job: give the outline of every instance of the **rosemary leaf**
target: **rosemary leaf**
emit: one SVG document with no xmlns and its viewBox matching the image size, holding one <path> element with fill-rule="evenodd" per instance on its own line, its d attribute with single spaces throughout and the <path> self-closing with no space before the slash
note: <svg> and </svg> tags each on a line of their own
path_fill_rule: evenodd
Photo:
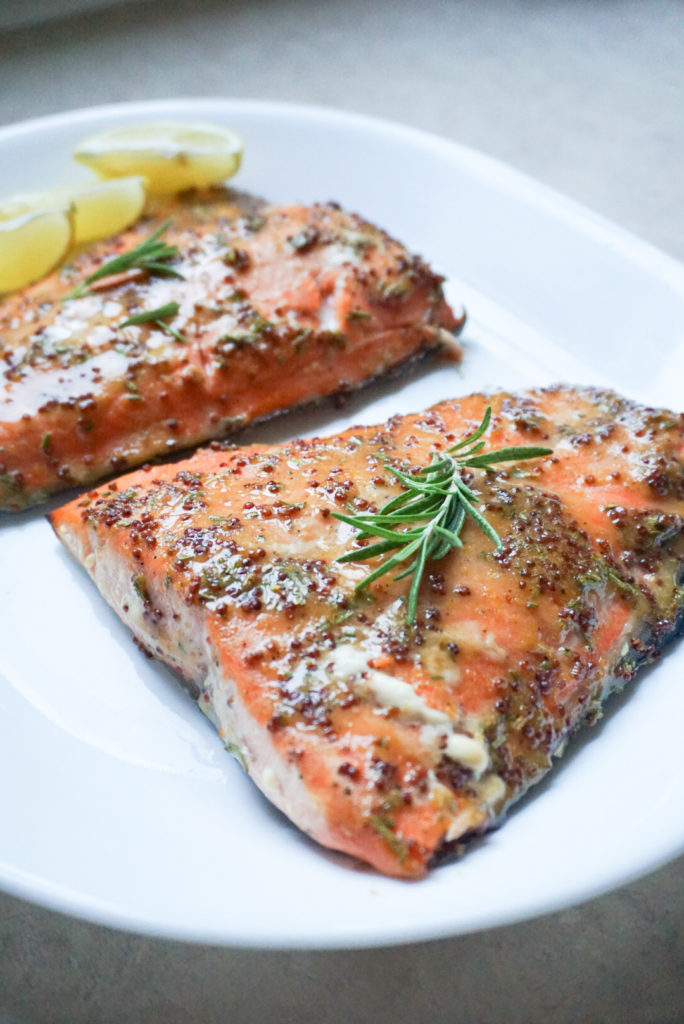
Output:
<svg viewBox="0 0 684 1024">
<path fill-rule="evenodd" d="M 180 307 L 177 302 L 171 302 L 151 310 L 143 311 L 128 318 L 119 325 L 121 327 L 133 326 L 165 319 L 167 317 L 177 315 Z"/>
<path fill-rule="evenodd" d="M 122 322 L 119 327 L 125 327 L 139 325 L 147 323 L 153 323 L 162 330 L 171 335 L 181 342 L 187 341 L 183 336 L 169 325 L 164 322 L 166 318 L 178 315 L 180 306 L 177 302 L 173 301 L 151 310 L 146 310 L 132 316 Z"/>
<path fill-rule="evenodd" d="M 521 459 L 529 459 L 549 454 L 549 449 L 538 447 L 513 447 L 509 448 L 487 453 L 480 455 L 468 460 L 468 465 L 477 468 L 482 468 L 494 463 L 498 463 L 506 461 L 517 461 Z"/>
<path fill-rule="evenodd" d="M 452 550 L 463 547 L 461 532 L 467 518 L 471 519 L 499 551 L 503 544 L 494 528 L 478 508 L 479 497 L 462 479 L 463 468 L 486 468 L 497 463 L 533 459 L 551 454 L 551 448 L 519 446 L 484 452 L 485 442 L 481 440 L 491 421 L 491 407 L 488 407 L 478 428 L 446 451 L 432 457 L 429 465 L 404 472 L 388 464 L 387 469 L 405 489 L 385 504 L 378 512 L 353 516 L 333 512 L 337 519 L 354 527 L 358 532 L 357 539 L 378 538 L 378 543 L 359 547 L 340 556 L 338 562 L 363 562 L 388 555 L 355 586 L 357 591 L 364 589 L 380 577 L 404 564 L 395 581 L 412 576 L 407 605 L 408 624 L 415 622 L 420 587 L 427 563 L 444 557 Z"/>
<path fill-rule="evenodd" d="M 101 279 L 135 269 L 147 271 L 158 276 L 171 276 L 184 279 L 184 275 L 166 263 L 176 257 L 179 251 L 177 246 L 170 246 L 161 240 L 161 235 L 171 226 L 172 220 L 167 220 L 148 238 L 127 252 L 123 253 L 103 264 L 93 273 L 84 279 L 66 298 L 78 298 L 88 294 L 90 286 Z"/>
</svg>

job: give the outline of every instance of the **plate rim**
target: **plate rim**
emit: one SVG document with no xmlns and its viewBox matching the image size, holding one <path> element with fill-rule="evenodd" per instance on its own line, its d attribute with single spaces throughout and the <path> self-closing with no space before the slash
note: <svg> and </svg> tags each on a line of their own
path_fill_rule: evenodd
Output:
<svg viewBox="0 0 684 1024">
<path fill-rule="evenodd" d="M 542 210 L 598 243 L 614 249 L 622 256 L 668 285 L 684 299 L 684 263 L 575 200 L 502 161 L 451 139 L 392 120 L 320 105 L 258 99 L 194 97 L 134 101 L 71 109 L 0 126 L 0 142 L 106 117 L 181 115 L 202 109 L 204 118 L 214 110 L 223 116 L 237 110 L 259 116 L 281 116 L 338 123 L 400 139 L 407 144 L 427 148 L 473 172 L 477 177 L 492 180 L 501 191 L 521 198 L 526 204 Z M 548 900 L 532 902 L 524 913 L 512 908 L 486 920 L 467 921 L 450 926 L 425 922 L 405 924 L 400 935 L 388 934 L 387 925 L 373 928 L 367 934 L 357 925 L 353 934 L 329 934 L 323 942 L 318 933 L 287 942 L 234 934 L 217 935 L 211 928 L 159 926 L 143 915 L 136 916 L 68 888 L 3 866 L 0 884 L 10 895 L 36 902 L 58 912 L 86 920 L 155 937 L 235 947 L 269 949 L 349 949 L 401 945 L 468 934 L 542 916 L 587 901 L 652 872 L 680 855 L 682 850 L 656 853 L 651 849 L 651 858 L 638 868 L 631 866 L 615 878 L 582 884 L 549 905 Z"/>
<path fill-rule="evenodd" d="M 180 108 L 214 108 L 218 111 L 239 108 L 251 113 L 264 115 L 275 112 L 291 117 L 315 117 L 322 121 L 334 120 L 352 126 L 378 131 L 458 157 L 458 162 L 477 171 L 478 177 L 490 178 L 509 192 L 569 223 L 576 229 L 600 242 L 619 249 L 621 254 L 654 273 L 684 295 L 684 262 L 590 207 L 498 158 L 453 139 L 396 120 L 324 105 L 238 97 L 179 97 L 116 102 L 66 110 L 0 125 L 0 143 L 4 139 L 100 117 L 116 116 L 119 112 L 133 114 L 168 114 Z"/>
</svg>

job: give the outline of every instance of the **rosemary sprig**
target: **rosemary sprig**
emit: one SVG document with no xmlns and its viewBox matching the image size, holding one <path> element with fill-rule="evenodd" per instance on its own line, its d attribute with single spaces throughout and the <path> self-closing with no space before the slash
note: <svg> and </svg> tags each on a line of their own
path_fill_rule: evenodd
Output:
<svg viewBox="0 0 684 1024">
<path fill-rule="evenodd" d="M 97 270 L 86 278 L 70 294 L 66 298 L 78 298 L 88 294 L 91 285 L 101 279 L 134 269 L 143 270 L 158 276 L 169 276 L 183 279 L 184 275 L 169 265 L 167 261 L 177 256 L 179 251 L 177 246 L 169 245 L 161 240 L 161 236 L 173 222 L 169 218 L 151 236 L 130 250 L 101 265 Z"/>
<path fill-rule="evenodd" d="M 485 468 L 496 463 L 531 459 L 551 454 L 551 449 L 540 447 L 509 447 L 483 453 L 485 442 L 480 439 L 489 427 L 492 407 L 488 407 L 478 429 L 442 453 L 432 455 L 429 466 L 404 473 L 387 464 L 387 468 L 404 487 L 404 491 L 389 501 L 376 513 L 350 516 L 334 512 L 335 517 L 359 530 L 358 539 L 379 538 L 377 543 L 351 551 L 338 558 L 337 562 L 361 562 L 380 556 L 388 556 L 355 587 L 357 591 L 367 588 L 377 578 L 408 562 L 394 580 L 412 576 L 408 600 L 407 616 L 409 625 L 415 621 L 419 589 L 427 562 L 441 559 L 453 549 L 463 547 L 461 532 L 467 518 L 471 518 L 499 551 L 503 547 L 498 534 L 477 507 L 480 498 L 462 481 L 463 468 Z"/>
<path fill-rule="evenodd" d="M 122 322 L 119 326 L 120 328 L 148 323 L 153 323 L 162 330 L 176 338 L 179 341 L 185 343 L 186 339 L 178 332 L 168 324 L 163 321 L 168 317 L 177 316 L 180 307 L 177 302 L 173 301 L 151 310 L 146 310 L 132 316 Z"/>
</svg>

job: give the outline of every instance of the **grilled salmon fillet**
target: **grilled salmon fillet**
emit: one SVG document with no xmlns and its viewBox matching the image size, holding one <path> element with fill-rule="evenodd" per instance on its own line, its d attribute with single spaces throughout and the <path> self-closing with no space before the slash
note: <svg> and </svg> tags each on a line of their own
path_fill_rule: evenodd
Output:
<svg viewBox="0 0 684 1024">
<path fill-rule="evenodd" d="M 546 772 L 577 725 L 598 718 L 602 702 L 681 629 L 684 618 L 684 416 L 642 407 L 606 391 L 558 386 L 517 394 L 475 395 L 331 437 L 270 446 L 205 448 L 183 463 L 139 470 L 70 503 L 50 516 L 58 535 L 145 649 L 180 674 L 260 789 L 301 828 L 326 846 L 352 854 L 391 875 L 414 878 L 469 837 L 495 825 L 507 807 Z M 377 565 L 335 561 L 357 544 L 355 530 L 332 514 L 376 509 L 402 490 L 387 464 L 410 471 L 476 428 L 489 404 L 493 411 L 487 446 L 530 445 L 552 447 L 553 455 L 497 469 L 467 471 L 468 483 L 502 542 L 501 551 L 468 520 L 462 533 L 464 547 L 427 566 L 414 622 L 407 624 L 407 582 L 386 574 L 358 593 L 354 586 Z"/>
<path fill-rule="evenodd" d="M 270 207 L 234 193 L 216 190 L 164 204 L 132 229 L 89 248 L 60 271 L 0 303 L 0 510 L 18 510 L 70 485 L 88 483 L 184 447 L 216 437 L 277 412 L 358 386 L 450 341 L 464 322 L 452 313 L 443 296 L 440 277 L 381 230 L 334 205 Z M 137 269 L 95 281 L 89 295 L 69 298 L 75 287 L 106 263 L 142 243 L 170 219 L 162 240 L 179 251 L 155 273 Z M 167 308 L 166 318 L 121 326 L 129 319 Z"/>
</svg>

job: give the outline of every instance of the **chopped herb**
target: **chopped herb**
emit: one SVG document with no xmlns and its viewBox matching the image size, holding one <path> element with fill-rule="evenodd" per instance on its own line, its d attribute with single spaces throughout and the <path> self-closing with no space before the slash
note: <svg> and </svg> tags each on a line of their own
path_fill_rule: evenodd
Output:
<svg viewBox="0 0 684 1024">
<path fill-rule="evenodd" d="M 346 320 L 350 322 L 372 319 L 372 314 L 360 309 L 351 309 L 346 316 Z"/>
<path fill-rule="evenodd" d="M 607 568 L 606 573 L 608 578 L 617 588 L 625 593 L 634 594 L 636 593 L 635 587 L 631 584 L 624 580 L 611 568 Z"/>
<path fill-rule="evenodd" d="M 225 748 L 234 758 L 239 764 L 246 774 L 248 771 L 248 766 L 243 752 L 241 748 L 232 742 L 227 742 Z"/>
<path fill-rule="evenodd" d="M 415 621 L 419 589 L 427 562 L 441 559 L 453 549 L 462 547 L 461 531 L 467 518 L 471 518 L 499 551 L 503 547 L 499 536 L 476 506 L 480 498 L 463 482 L 462 471 L 465 467 L 485 469 L 495 463 L 535 458 L 551 454 L 551 449 L 538 447 L 513 447 L 482 453 L 485 443 L 480 439 L 487 429 L 492 418 L 489 406 L 478 429 L 440 455 L 433 454 L 428 467 L 404 473 L 388 464 L 388 469 L 406 489 L 391 500 L 377 513 L 351 516 L 340 513 L 332 513 L 336 518 L 359 530 L 358 540 L 378 536 L 379 542 L 350 552 L 338 558 L 338 562 L 364 561 L 396 550 L 355 586 L 357 591 L 366 588 L 379 577 L 406 562 L 408 566 L 393 579 L 399 580 L 412 575 L 407 608 L 407 618 L 409 625 Z"/>
<path fill-rule="evenodd" d="M 223 355 L 227 355 L 235 348 L 241 348 L 259 341 L 264 333 L 272 329 L 273 324 L 255 309 L 251 308 L 243 314 L 243 320 L 245 324 L 245 329 L 234 333 L 228 333 L 219 337 L 216 343 L 216 350 Z"/>
<path fill-rule="evenodd" d="M 319 231 L 314 227 L 310 226 L 306 226 L 294 235 L 288 237 L 287 241 L 294 250 L 300 252 L 306 252 L 315 245 L 319 238 Z"/>
<path fill-rule="evenodd" d="M 134 589 L 137 594 L 142 601 L 146 605 L 150 604 L 150 597 L 148 585 L 146 577 L 142 574 L 139 574 L 134 577 L 132 581 Z"/>
<path fill-rule="evenodd" d="M 376 245 L 372 238 L 357 231 L 348 230 L 343 233 L 342 239 L 344 243 L 351 247 L 358 255 L 362 254 L 366 250 L 372 248 Z M 384 249 L 384 245 L 382 239 L 378 239 L 377 245 L 379 249 Z"/>
<path fill-rule="evenodd" d="M 254 214 L 245 218 L 244 221 L 245 228 L 250 232 L 255 233 L 262 229 L 266 222 L 264 217 L 258 214 Z"/>
<path fill-rule="evenodd" d="M 128 392 L 127 396 L 129 401 L 142 401 L 142 397 L 138 392 L 137 384 L 128 378 L 124 379 L 124 386 Z"/>
<path fill-rule="evenodd" d="M 52 434 L 48 432 L 44 434 L 39 445 L 44 452 L 48 452 L 51 446 L 52 442 Z"/>
<path fill-rule="evenodd" d="M 177 246 L 170 246 L 161 240 L 161 236 L 171 225 L 171 220 L 167 220 L 147 239 L 140 243 L 131 250 L 118 256 L 103 264 L 76 287 L 66 298 L 77 298 L 88 294 L 91 285 L 101 279 L 135 269 L 142 270 L 158 276 L 170 276 L 183 279 L 184 275 L 169 265 L 167 261 L 177 256 L 179 251 Z"/>
<path fill-rule="evenodd" d="M 235 267 L 236 270 L 244 270 L 249 266 L 250 262 L 249 254 L 244 249 L 235 248 L 231 246 L 227 246 L 226 250 L 223 257 L 223 262 L 228 266 Z"/>
<path fill-rule="evenodd" d="M 378 282 L 377 289 L 378 293 L 382 298 L 389 299 L 397 299 L 402 298 L 410 292 L 411 288 L 411 283 L 405 275 L 396 279 L 384 279 Z"/>
<path fill-rule="evenodd" d="M 5 487 L 11 491 L 16 493 L 20 493 L 25 489 L 22 476 L 20 472 L 16 470 L 12 470 L 5 473 L 0 473 L 0 488 Z"/>
<path fill-rule="evenodd" d="M 403 863 L 408 855 L 408 848 L 405 842 L 399 838 L 394 830 L 394 821 L 384 816 L 373 813 L 370 817 L 370 825 L 379 836 L 383 838 L 396 857 L 399 863 Z"/>
</svg>

